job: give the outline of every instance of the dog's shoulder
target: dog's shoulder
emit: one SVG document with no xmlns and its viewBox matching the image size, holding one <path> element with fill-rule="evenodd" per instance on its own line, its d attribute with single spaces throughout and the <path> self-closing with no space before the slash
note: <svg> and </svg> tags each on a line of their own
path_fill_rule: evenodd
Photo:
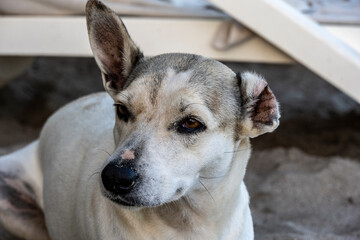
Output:
<svg viewBox="0 0 360 240">
<path fill-rule="evenodd" d="M 75 158 L 83 152 L 93 148 L 98 145 L 98 141 L 106 141 L 110 142 L 113 141 L 113 136 L 112 132 L 115 121 L 115 112 L 112 99 L 104 92 L 89 95 L 78 99 L 64 106 L 49 118 L 44 126 L 40 135 L 39 147 L 40 161 L 42 162 L 48 158 L 44 154 L 56 156 L 62 156 L 68 154 Z M 62 154 L 57 154 L 59 152 Z"/>
<path fill-rule="evenodd" d="M 65 105 L 53 114 L 47 121 L 45 125 L 56 120 L 68 117 L 72 119 L 77 118 L 82 118 L 82 116 L 93 113 L 99 111 L 108 111 L 112 106 L 112 100 L 106 92 L 97 92 L 99 93 L 94 93 L 80 98 Z"/>
<path fill-rule="evenodd" d="M 59 135 L 72 135 L 84 130 L 91 131 L 95 131 L 103 126 L 114 126 L 114 111 L 113 102 L 109 95 L 104 92 L 99 93 L 91 94 L 73 101 L 61 108 L 50 117 L 45 124 L 41 133 L 40 141 L 45 134 L 47 137 L 53 134 Z"/>
</svg>

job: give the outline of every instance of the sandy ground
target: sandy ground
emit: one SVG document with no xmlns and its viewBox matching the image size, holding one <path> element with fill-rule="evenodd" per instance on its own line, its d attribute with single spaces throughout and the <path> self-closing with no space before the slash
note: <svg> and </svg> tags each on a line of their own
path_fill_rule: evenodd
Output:
<svg viewBox="0 0 360 240">
<path fill-rule="evenodd" d="M 258 72 L 265 76 L 281 104 L 282 116 L 280 127 L 274 133 L 265 135 L 253 140 L 253 151 L 245 180 L 251 196 L 251 206 L 255 227 L 256 239 L 272 239 L 276 240 L 301 239 L 307 240 L 360 239 L 360 106 L 342 93 L 299 65 L 229 64 L 235 71 L 252 70 Z M 92 59 L 48 58 L 40 58 L 35 60 L 31 68 L 9 84 L 0 89 L 0 155 L 11 151 L 36 138 L 44 122 L 50 114 L 67 102 L 89 93 L 102 90 L 99 71 Z"/>
<path fill-rule="evenodd" d="M 315 239 L 319 240 L 342 239 L 360 239 L 360 190 L 359 186 L 360 178 L 360 164 L 357 160 L 340 157 L 319 157 L 307 154 L 296 148 L 276 148 L 271 150 L 254 151 L 245 180 L 251 196 L 251 205 L 257 239 Z"/>
</svg>

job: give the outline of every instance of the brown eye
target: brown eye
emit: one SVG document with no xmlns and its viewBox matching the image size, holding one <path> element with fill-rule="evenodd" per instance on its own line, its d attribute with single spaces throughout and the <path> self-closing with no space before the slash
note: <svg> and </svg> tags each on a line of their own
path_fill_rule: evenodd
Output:
<svg viewBox="0 0 360 240">
<path fill-rule="evenodd" d="M 120 119 L 126 122 L 128 121 L 130 113 L 129 112 L 127 108 L 123 105 L 119 104 L 115 104 L 117 115 L 119 118 Z"/>
<path fill-rule="evenodd" d="M 186 127 L 191 129 L 196 128 L 200 126 L 200 122 L 194 119 L 190 118 L 186 120 L 184 124 Z"/>
<path fill-rule="evenodd" d="M 126 107 L 122 105 L 118 105 L 117 108 L 118 106 L 118 113 L 122 115 L 126 115 L 128 112 L 127 108 Z"/>
<path fill-rule="evenodd" d="M 204 131 L 206 128 L 207 127 L 198 120 L 193 117 L 187 117 L 178 123 L 177 131 L 180 133 L 190 134 L 194 133 L 198 133 Z"/>
</svg>

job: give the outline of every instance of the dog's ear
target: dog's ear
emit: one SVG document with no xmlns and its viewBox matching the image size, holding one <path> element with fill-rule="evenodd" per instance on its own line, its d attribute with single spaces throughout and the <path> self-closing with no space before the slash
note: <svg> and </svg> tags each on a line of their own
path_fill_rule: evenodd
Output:
<svg viewBox="0 0 360 240">
<path fill-rule="evenodd" d="M 240 90 L 241 104 L 241 111 L 240 132 L 241 135 L 250 137 L 252 138 L 268 132 L 271 132 L 277 128 L 279 124 L 280 113 L 279 110 L 279 105 L 274 95 L 265 80 L 260 76 L 256 74 L 248 72 L 236 75 Z"/>
<path fill-rule="evenodd" d="M 86 16 L 88 32 L 91 48 L 97 63 L 102 72 L 103 82 L 105 88 L 109 93 L 121 91 L 131 71 L 135 65 L 143 56 L 143 54 L 130 37 L 121 19 L 110 9 L 98 0 L 88 0 L 86 7 Z"/>
</svg>

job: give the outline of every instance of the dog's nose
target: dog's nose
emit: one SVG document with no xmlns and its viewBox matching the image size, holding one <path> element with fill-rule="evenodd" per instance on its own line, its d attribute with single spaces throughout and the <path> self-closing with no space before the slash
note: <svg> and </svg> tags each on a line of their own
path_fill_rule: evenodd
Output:
<svg viewBox="0 0 360 240">
<path fill-rule="evenodd" d="M 102 181 L 105 189 L 112 193 L 120 195 L 125 194 L 131 191 L 134 186 L 138 176 L 135 170 L 134 171 L 134 166 L 132 162 L 126 162 L 122 164 L 118 164 L 114 162 L 110 162 L 103 170 L 101 174 Z"/>
</svg>

